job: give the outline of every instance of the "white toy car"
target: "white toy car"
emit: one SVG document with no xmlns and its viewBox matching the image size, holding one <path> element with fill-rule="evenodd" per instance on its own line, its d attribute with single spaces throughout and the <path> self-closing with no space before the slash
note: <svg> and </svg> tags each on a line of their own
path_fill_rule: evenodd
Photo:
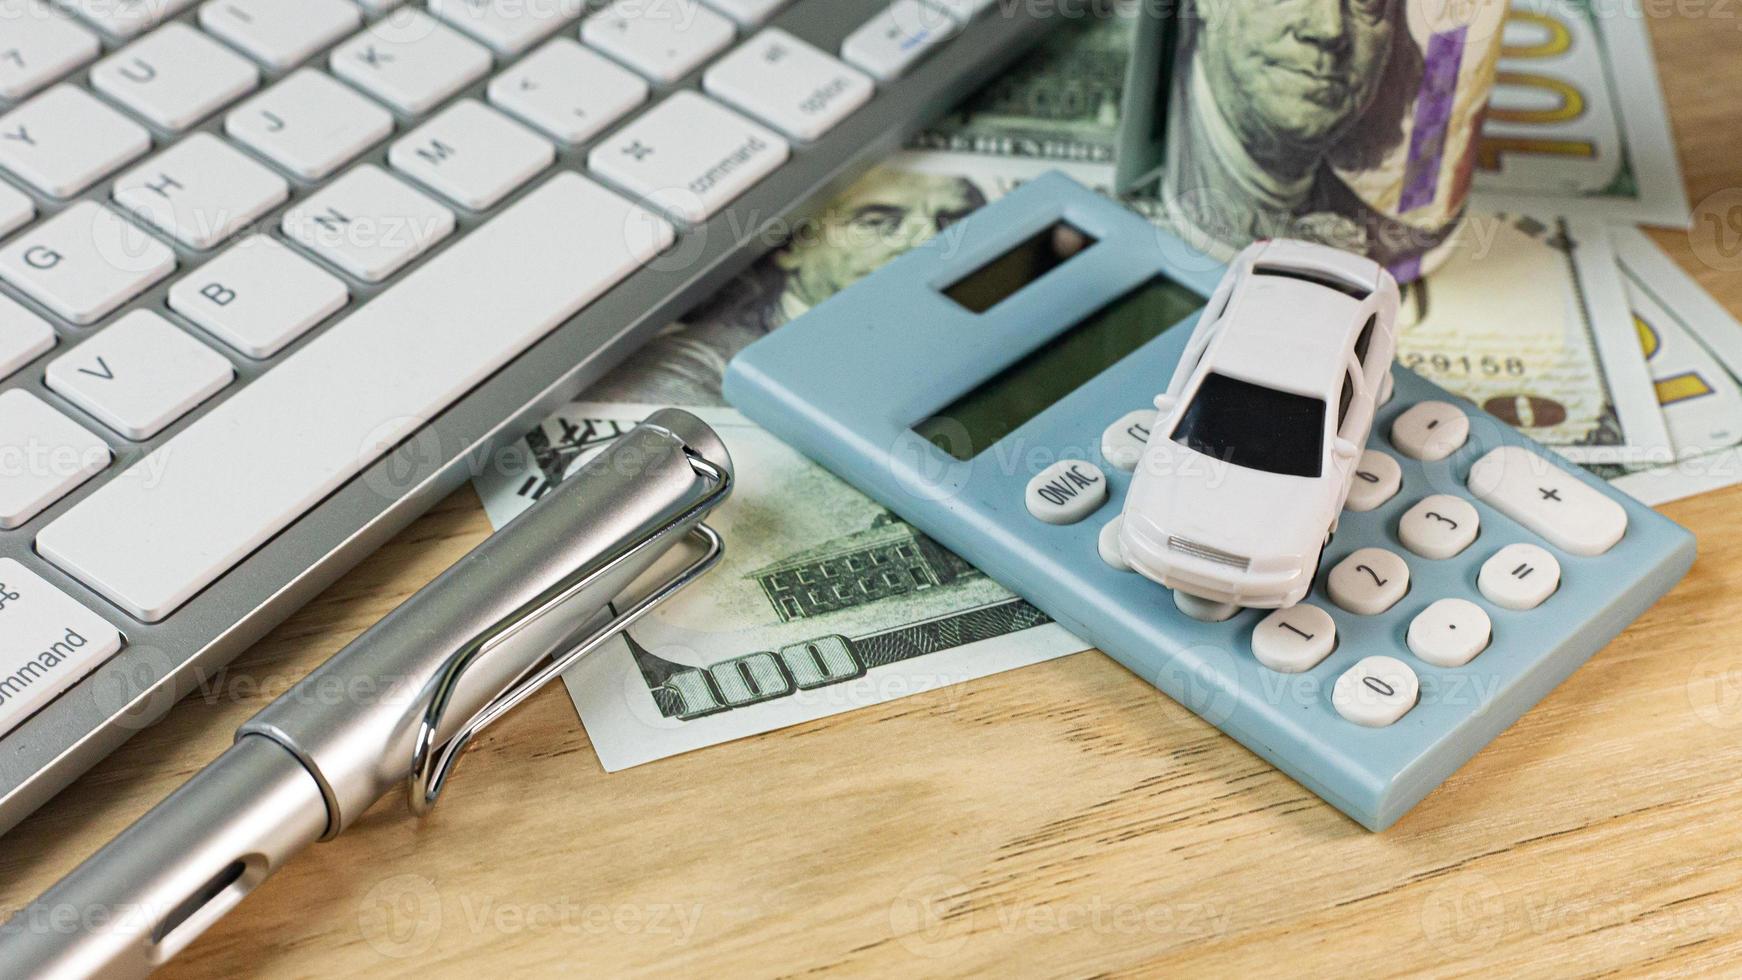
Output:
<svg viewBox="0 0 1742 980">
<path fill-rule="evenodd" d="M 1388 396 L 1399 300 L 1396 280 L 1375 262 L 1328 247 L 1293 241 L 1264 241 L 1241 252 L 1209 301 L 1166 390 L 1155 401 L 1158 414 L 1127 497 L 1117 544 L 1129 567 L 1169 588 L 1213 602 L 1264 608 L 1291 607 L 1307 594 L 1346 499 L 1378 405 Z"/>
</svg>

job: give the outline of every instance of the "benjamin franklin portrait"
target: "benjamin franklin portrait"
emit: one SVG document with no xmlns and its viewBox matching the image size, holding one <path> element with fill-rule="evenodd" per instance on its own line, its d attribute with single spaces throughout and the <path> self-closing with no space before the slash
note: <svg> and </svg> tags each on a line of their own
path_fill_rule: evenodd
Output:
<svg viewBox="0 0 1742 980">
<path fill-rule="evenodd" d="M 1221 241 L 1237 244 L 1261 237 L 1302 236 L 1365 253 L 1389 267 L 1440 243 L 1451 228 L 1415 228 L 1384 215 L 1363 201 L 1337 173 L 1373 169 L 1405 141 L 1406 119 L 1423 84 L 1423 57 L 1404 20 L 1409 5 L 1403 0 L 1191 0 L 1184 9 L 1171 100 L 1167 197 L 1189 223 Z"/>
</svg>

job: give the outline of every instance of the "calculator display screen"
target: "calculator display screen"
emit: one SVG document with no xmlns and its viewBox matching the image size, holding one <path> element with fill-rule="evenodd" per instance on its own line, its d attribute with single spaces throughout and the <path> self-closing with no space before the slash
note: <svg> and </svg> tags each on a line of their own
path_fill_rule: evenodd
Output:
<svg viewBox="0 0 1742 980">
<path fill-rule="evenodd" d="M 963 461 L 973 458 L 1149 341 L 1202 307 L 1206 300 L 1196 292 L 1166 277 L 1158 276 L 1124 294 L 914 427 L 917 432 L 948 454 Z M 1156 380 L 1158 394 L 1166 378 Z"/>
</svg>

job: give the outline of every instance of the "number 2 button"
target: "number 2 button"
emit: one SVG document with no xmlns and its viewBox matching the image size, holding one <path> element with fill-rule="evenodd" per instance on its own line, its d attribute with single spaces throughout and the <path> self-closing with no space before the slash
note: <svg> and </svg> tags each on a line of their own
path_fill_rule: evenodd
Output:
<svg viewBox="0 0 1742 980">
<path fill-rule="evenodd" d="M 1409 568 L 1402 558 L 1392 552 L 1380 548 L 1368 547 L 1356 550 L 1332 568 L 1327 580 L 1327 589 L 1332 600 L 1346 611 L 1361 615 L 1377 615 L 1390 609 L 1407 593 L 1409 586 Z"/>
</svg>

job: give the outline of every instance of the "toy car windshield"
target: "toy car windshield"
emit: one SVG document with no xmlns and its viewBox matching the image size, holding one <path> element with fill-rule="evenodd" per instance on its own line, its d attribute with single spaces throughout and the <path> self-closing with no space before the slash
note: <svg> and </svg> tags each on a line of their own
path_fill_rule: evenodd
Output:
<svg viewBox="0 0 1742 980">
<path fill-rule="evenodd" d="M 1172 440 L 1195 451 L 1246 468 L 1293 476 L 1314 477 L 1321 475 L 1326 404 L 1323 400 L 1280 391 L 1212 372 L 1206 376 L 1173 433 Z"/>
</svg>

